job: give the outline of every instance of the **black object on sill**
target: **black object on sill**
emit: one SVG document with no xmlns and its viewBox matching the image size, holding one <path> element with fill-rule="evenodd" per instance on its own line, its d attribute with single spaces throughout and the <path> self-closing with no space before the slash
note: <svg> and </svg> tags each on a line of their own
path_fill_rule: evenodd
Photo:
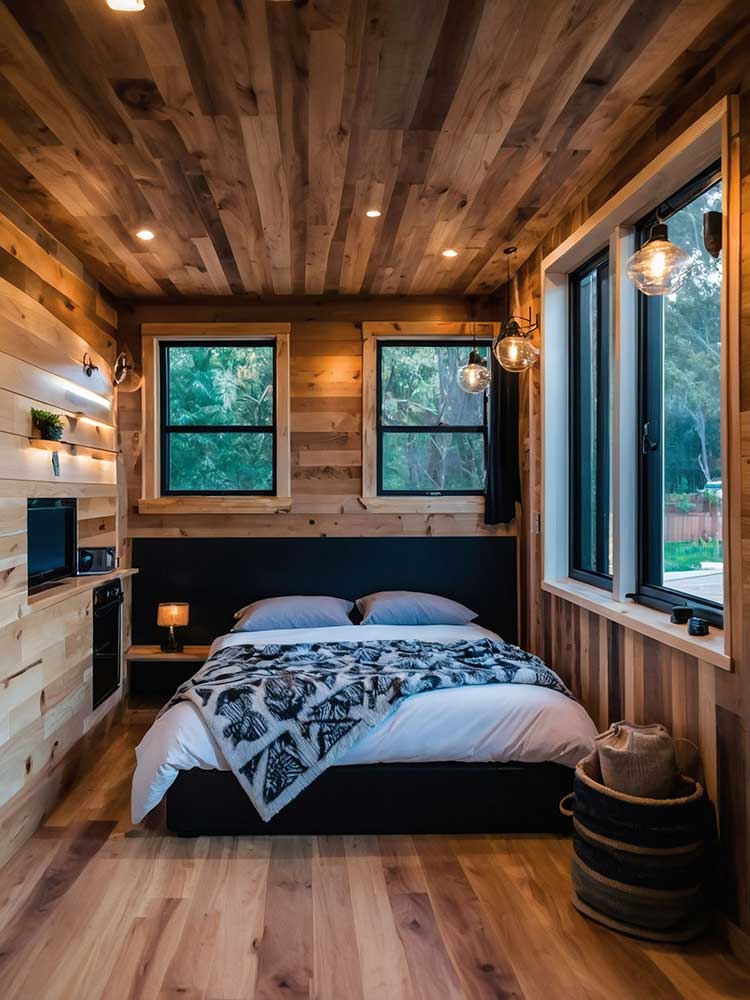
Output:
<svg viewBox="0 0 750 1000">
<path fill-rule="evenodd" d="M 709 625 L 706 619 L 698 617 L 691 617 L 688 622 L 688 634 L 694 636 L 705 636 L 709 634 Z"/>
<path fill-rule="evenodd" d="M 682 624 L 686 624 L 693 616 L 695 610 L 687 606 L 676 605 L 672 609 L 670 619 L 671 623 Z"/>
</svg>

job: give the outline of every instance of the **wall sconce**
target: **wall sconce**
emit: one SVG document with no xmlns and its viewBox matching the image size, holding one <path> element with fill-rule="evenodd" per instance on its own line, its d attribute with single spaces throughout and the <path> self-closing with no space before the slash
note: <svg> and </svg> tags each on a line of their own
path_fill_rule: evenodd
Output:
<svg viewBox="0 0 750 1000">
<path fill-rule="evenodd" d="M 134 391 L 140 387 L 141 382 L 141 378 L 136 369 L 135 363 L 130 354 L 126 351 L 122 351 L 115 360 L 113 371 L 113 386 L 117 388 L 121 391 L 130 392 Z"/>
<path fill-rule="evenodd" d="M 83 356 L 82 363 L 84 374 L 90 378 L 94 372 L 99 370 L 98 366 L 93 361 L 91 357 L 87 352 Z"/>
<path fill-rule="evenodd" d="M 651 227 L 649 240 L 627 260 L 627 274 L 630 281 L 645 295 L 656 296 L 668 295 L 676 292 L 684 282 L 689 272 L 691 264 L 691 257 L 685 250 L 669 240 L 667 224 L 659 221 Z"/>
<path fill-rule="evenodd" d="M 510 256 L 516 253 L 517 247 L 509 247 L 504 250 L 507 258 L 507 278 L 508 314 L 492 347 L 493 352 L 498 362 L 506 371 L 517 373 L 525 371 L 533 365 L 540 355 L 540 351 L 534 344 L 531 337 L 538 328 L 538 322 L 532 322 L 530 307 L 528 320 L 512 314 L 510 304 L 511 289 L 510 266 Z"/>
</svg>

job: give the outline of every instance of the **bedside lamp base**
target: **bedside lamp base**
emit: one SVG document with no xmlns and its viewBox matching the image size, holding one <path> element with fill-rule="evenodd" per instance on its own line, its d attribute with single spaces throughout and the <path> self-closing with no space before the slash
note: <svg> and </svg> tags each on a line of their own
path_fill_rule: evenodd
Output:
<svg viewBox="0 0 750 1000">
<path fill-rule="evenodd" d="M 167 639 L 161 643 L 160 647 L 163 652 L 172 653 L 182 652 L 184 647 L 182 642 L 178 641 L 175 634 L 174 626 L 170 625 Z"/>
</svg>

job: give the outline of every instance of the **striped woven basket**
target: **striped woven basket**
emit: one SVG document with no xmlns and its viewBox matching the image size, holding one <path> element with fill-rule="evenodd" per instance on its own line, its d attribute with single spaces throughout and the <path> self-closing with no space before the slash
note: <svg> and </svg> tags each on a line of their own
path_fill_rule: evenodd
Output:
<svg viewBox="0 0 750 1000">
<path fill-rule="evenodd" d="M 607 926 L 637 937 L 658 941 L 686 941 L 700 934 L 708 920 L 706 880 L 715 840 L 713 811 L 700 783 L 684 775 L 680 778 L 682 794 L 672 799 L 646 799 L 619 793 L 603 785 L 596 751 L 577 764 L 571 810 L 562 801 L 560 810 L 573 817 L 574 832 L 573 887 L 572 904 L 582 913 Z"/>
</svg>

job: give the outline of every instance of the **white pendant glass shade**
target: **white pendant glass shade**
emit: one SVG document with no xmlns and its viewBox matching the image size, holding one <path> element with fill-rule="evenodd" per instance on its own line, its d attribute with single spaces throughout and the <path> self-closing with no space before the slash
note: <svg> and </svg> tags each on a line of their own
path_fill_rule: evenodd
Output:
<svg viewBox="0 0 750 1000">
<path fill-rule="evenodd" d="M 471 357 L 468 364 L 459 369 L 458 374 L 458 379 L 460 387 L 467 393 L 479 393 L 485 391 L 489 386 L 491 382 L 491 373 L 489 368 L 483 361 L 475 362 Z"/>
<path fill-rule="evenodd" d="M 108 6 L 113 10 L 130 12 L 143 10 L 145 7 L 145 0 L 107 0 Z"/>
<path fill-rule="evenodd" d="M 529 339 L 519 335 L 509 335 L 497 341 L 493 347 L 493 351 L 498 362 L 506 371 L 518 373 L 526 370 L 534 364 L 538 357 L 540 352 Z"/>
<path fill-rule="evenodd" d="M 630 257 L 627 263 L 627 275 L 640 291 L 649 296 L 662 296 L 676 292 L 683 283 L 688 274 L 691 263 L 691 257 L 685 250 L 669 241 L 666 225 L 658 224 L 652 228 L 651 237 L 643 247 Z"/>
</svg>

